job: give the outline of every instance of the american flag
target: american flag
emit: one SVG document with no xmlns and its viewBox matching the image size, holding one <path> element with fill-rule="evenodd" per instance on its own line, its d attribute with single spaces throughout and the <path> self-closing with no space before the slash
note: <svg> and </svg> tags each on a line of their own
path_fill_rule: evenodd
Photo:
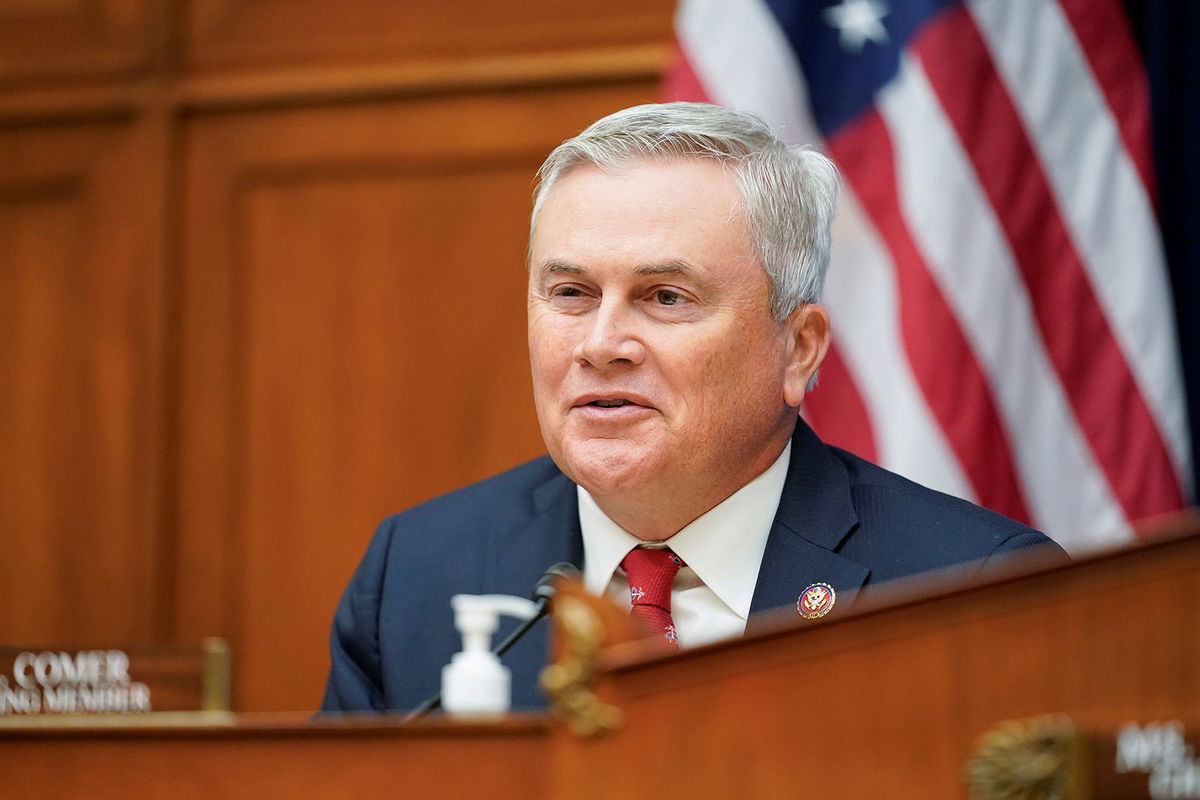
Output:
<svg viewBox="0 0 1200 800">
<path fill-rule="evenodd" d="M 682 0 L 675 23 L 681 55 L 666 84 L 672 99 L 709 100 L 759 113 L 791 144 L 813 144 L 836 160 L 844 179 L 825 298 L 834 322 L 834 346 L 804 412 L 823 437 L 926 485 L 969 499 L 1042 529 L 1075 552 L 1129 540 L 1138 521 L 1181 508 L 1192 484 L 1191 449 L 1170 291 L 1156 215 L 1146 75 L 1118 0 Z"/>
</svg>

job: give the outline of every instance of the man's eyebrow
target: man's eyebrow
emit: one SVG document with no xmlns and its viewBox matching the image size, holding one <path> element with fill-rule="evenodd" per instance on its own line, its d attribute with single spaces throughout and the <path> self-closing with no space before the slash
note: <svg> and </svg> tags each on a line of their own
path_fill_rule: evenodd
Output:
<svg viewBox="0 0 1200 800">
<path fill-rule="evenodd" d="M 678 259 L 664 262 L 640 264 L 634 267 L 634 273 L 638 275 L 685 274 L 692 274 L 696 272 L 696 268 L 686 260 Z M 571 274 L 582 274 L 586 271 L 581 267 L 561 260 L 549 260 L 541 263 L 537 270 L 544 274 L 566 273 Z"/>
<path fill-rule="evenodd" d="M 580 267 L 563 261 L 555 260 L 549 260 L 541 263 L 538 267 L 538 271 L 542 273 L 558 273 L 581 274 L 585 271 Z"/>
<path fill-rule="evenodd" d="M 648 264 L 642 264 L 635 267 L 635 274 L 642 275 L 681 274 L 691 274 L 696 272 L 695 267 L 685 260 L 679 259 L 665 262 Z"/>
</svg>

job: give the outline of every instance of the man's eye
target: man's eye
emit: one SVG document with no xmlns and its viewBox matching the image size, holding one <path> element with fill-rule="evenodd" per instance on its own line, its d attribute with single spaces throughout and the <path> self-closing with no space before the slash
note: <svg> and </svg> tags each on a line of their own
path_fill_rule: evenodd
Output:
<svg viewBox="0 0 1200 800">
<path fill-rule="evenodd" d="M 670 306 L 678 304 L 683 301 L 682 295 L 674 291 L 666 289 L 658 289 L 655 293 L 654 297 L 657 302 L 662 305 Z"/>
<path fill-rule="evenodd" d="M 552 297 L 578 297 L 582 295 L 581 291 L 577 286 L 559 286 L 551 290 L 550 295 Z"/>
</svg>

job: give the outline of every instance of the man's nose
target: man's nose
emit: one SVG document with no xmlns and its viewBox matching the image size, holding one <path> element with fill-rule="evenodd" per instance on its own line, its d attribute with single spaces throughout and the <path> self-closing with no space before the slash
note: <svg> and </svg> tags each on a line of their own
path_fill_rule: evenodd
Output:
<svg viewBox="0 0 1200 800">
<path fill-rule="evenodd" d="M 580 365 L 604 368 L 619 364 L 638 365 L 644 360 L 645 348 L 634 329 L 633 311 L 615 302 L 603 302 L 590 317 L 590 326 L 575 348 L 574 358 Z"/>
</svg>

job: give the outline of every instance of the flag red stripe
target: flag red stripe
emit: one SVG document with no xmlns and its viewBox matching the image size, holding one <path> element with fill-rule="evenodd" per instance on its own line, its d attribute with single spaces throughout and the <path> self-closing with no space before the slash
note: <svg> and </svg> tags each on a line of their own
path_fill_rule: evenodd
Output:
<svg viewBox="0 0 1200 800">
<path fill-rule="evenodd" d="M 895 264 L 900 302 L 900 325 L 913 374 L 982 504 L 1021 521 L 1032 521 L 1017 477 L 1009 443 L 983 371 L 938 285 L 934 280 L 904 220 L 896 180 L 896 167 L 891 138 L 877 109 L 872 108 L 829 139 L 830 151 L 855 191 L 891 253 Z"/>
<path fill-rule="evenodd" d="M 831 346 L 821 367 L 819 388 L 806 397 L 804 415 L 809 422 L 826 443 L 840 447 L 873 462 L 878 462 L 877 444 L 870 417 L 856 384 L 835 346 Z"/>
<path fill-rule="evenodd" d="M 681 43 L 676 39 L 673 43 L 673 55 L 663 79 L 661 93 L 664 101 L 682 101 L 705 102 L 709 101 L 708 94 L 695 72 L 690 60 Z"/>
<path fill-rule="evenodd" d="M 981 186 L 997 214 L 1029 292 L 1040 332 L 1081 428 L 1128 518 L 1136 519 L 1180 507 L 1183 498 L 1164 441 L 1120 349 L 1073 244 L 1046 177 L 1009 94 L 990 59 L 980 32 L 961 6 L 942 14 L 915 39 L 914 50 L 976 170 Z"/>
<path fill-rule="evenodd" d="M 1117 0 L 1060 0 L 1060 4 L 1079 41 L 1080 45 L 1117 124 L 1124 145 L 1141 178 L 1151 202 L 1155 202 L 1156 195 L 1152 156 L 1149 85 L 1142 61 L 1126 16 Z"/>
</svg>

